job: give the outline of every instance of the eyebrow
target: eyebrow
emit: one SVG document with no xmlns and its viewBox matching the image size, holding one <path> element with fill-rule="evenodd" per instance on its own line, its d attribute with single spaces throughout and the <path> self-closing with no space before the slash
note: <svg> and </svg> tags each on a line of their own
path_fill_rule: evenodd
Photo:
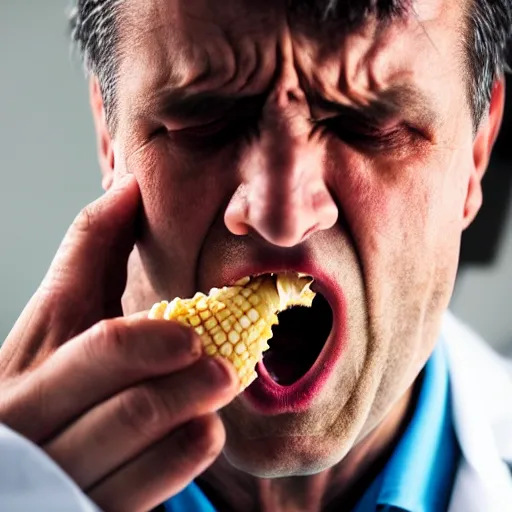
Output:
<svg viewBox="0 0 512 512">
<path fill-rule="evenodd" d="M 419 121 L 428 126 L 435 124 L 439 116 L 431 99 L 424 92 L 411 85 L 404 84 L 393 86 L 377 94 L 365 104 L 343 103 L 327 99 L 312 91 L 308 91 L 308 99 L 312 110 L 319 110 L 325 113 L 347 117 L 356 116 L 369 121 L 381 122 L 399 115 L 410 121 Z M 198 122 L 211 120 L 232 113 L 237 116 L 242 115 L 246 116 L 255 115 L 262 109 L 268 96 L 268 91 L 259 95 L 235 96 L 209 92 L 187 93 L 183 91 L 173 90 L 164 93 L 157 102 L 156 111 L 157 115 L 173 120 Z"/>
<path fill-rule="evenodd" d="M 351 116 L 356 115 L 370 121 L 385 121 L 398 114 L 408 120 L 417 120 L 429 126 L 433 125 L 438 119 L 439 115 L 431 99 L 422 91 L 407 84 L 393 86 L 376 94 L 375 98 L 370 99 L 367 104 L 346 104 L 326 99 L 313 93 L 312 104 L 320 110 L 342 116 Z"/>
<path fill-rule="evenodd" d="M 164 94 L 159 100 L 156 108 L 157 114 L 175 120 L 202 121 L 218 117 L 235 111 L 247 114 L 255 112 L 263 107 L 267 94 L 254 95 L 248 96 L 222 95 L 217 93 L 203 92 L 192 94 L 188 94 L 181 91 L 174 90 Z"/>
</svg>

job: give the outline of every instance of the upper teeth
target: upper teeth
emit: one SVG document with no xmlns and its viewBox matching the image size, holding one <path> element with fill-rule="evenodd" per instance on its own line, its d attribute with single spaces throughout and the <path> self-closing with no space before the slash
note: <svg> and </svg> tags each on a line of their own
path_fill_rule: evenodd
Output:
<svg viewBox="0 0 512 512">
<path fill-rule="evenodd" d="M 246 286 L 251 280 L 252 279 L 258 277 L 263 274 L 258 274 L 260 275 L 251 276 L 247 276 L 242 278 L 238 280 L 233 284 L 236 286 Z M 312 278 L 313 277 L 308 274 L 300 272 L 290 271 L 288 272 L 286 271 L 282 273 L 285 274 L 295 273 L 298 277 L 299 278 L 308 277 Z M 278 275 L 278 273 L 272 272 L 268 274 L 272 277 Z"/>
</svg>

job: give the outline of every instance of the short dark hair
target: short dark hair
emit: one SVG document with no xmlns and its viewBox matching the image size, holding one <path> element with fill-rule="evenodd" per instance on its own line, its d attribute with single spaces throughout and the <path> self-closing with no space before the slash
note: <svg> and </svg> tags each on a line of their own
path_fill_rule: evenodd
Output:
<svg viewBox="0 0 512 512">
<path fill-rule="evenodd" d="M 467 30 L 464 38 L 467 65 L 469 72 L 469 98 L 475 129 L 480 122 L 489 102 L 494 82 L 507 69 L 507 47 L 512 37 L 512 0 L 466 0 L 470 2 L 467 14 Z M 117 83 L 120 42 L 119 31 L 120 20 L 126 0 L 77 0 L 76 6 L 71 10 L 70 21 L 71 38 L 80 52 L 87 72 L 95 74 L 98 78 L 104 101 L 107 119 L 111 129 L 115 132 L 116 81 Z M 400 16 L 410 4 L 410 0 L 287 0 L 291 10 L 307 12 L 309 19 L 317 19 L 321 21 L 337 20 L 349 27 L 360 25 L 366 17 L 373 15 L 380 19 L 387 19 Z"/>
</svg>

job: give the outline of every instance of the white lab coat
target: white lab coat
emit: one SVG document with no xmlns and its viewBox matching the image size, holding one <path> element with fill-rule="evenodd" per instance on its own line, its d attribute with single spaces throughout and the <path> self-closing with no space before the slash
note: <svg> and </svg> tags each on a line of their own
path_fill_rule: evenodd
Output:
<svg viewBox="0 0 512 512">
<path fill-rule="evenodd" d="M 480 339 L 448 312 L 443 321 L 442 332 L 447 348 L 452 390 L 452 398 L 455 427 L 462 452 L 462 460 L 455 481 L 449 512 L 512 512 L 512 476 L 506 462 L 512 463 L 512 383 L 505 361 L 497 355 Z M 0 425 L 0 512 L 98 512 L 98 508 L 88 499 L 65 473 L 37 447 L 11 430 Z"/>
<path fill-rule="evenodd" d="M 455 428 L 462 453 L 462 460 L 456 477 L 450 505 L 449 512 L 512 512 L 512 473 L 507 463 L 512 464 L 512 381 L 509 364 L 495 353 L 476 335 L 448 312 L 444 319 L 442 332 L 446 342 L 452 390 L 452 403 Z"/>
</svg>

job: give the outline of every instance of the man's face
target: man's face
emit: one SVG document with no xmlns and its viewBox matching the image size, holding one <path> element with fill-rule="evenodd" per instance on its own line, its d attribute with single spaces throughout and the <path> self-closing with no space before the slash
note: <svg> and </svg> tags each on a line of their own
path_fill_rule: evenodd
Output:
<svg viewBox="0 0 512 512">
<path fill-rule="evenodd" d="M 306 408 L 271 414 L 261 411 L 242 395 L 221 412 L 227 431 L 226 457 L 237 467 L 257 476 L 309 474 L 332 466 L 381 420 L 413 382 L 437 341 L 440 318 L 448 303 L 455 277 L 470 177 L 474 171 L 473 136 L 461 40 L 462 8 L 451 0 L 426 2 L 428 6 L 403 20 L 381 27 L 371 20 L 357 32 L 342 37 L 335 31 L 314 32 L 287 15 L 285 2 L 254 2 L 242 0 L 132 0 L 123 18 L 117 105 L 118 127 L 114 139 L 115 173 L 129 170 L 138 178 L 144 203 L 144 219 L 138 250 L 144 271 L 158 299 L 192 296 L 196 292 L 227 284 L 244 275 L 288 269 L 310 273 L 333 308 L 333 328 L 328 344 L 333 349 L 332 370 Z M 323 344 L 325 340 L 313 335 L 299 343 Z M 151 303 L 135 297 L 138 309 L 150 308 Z"/>
</svg>

